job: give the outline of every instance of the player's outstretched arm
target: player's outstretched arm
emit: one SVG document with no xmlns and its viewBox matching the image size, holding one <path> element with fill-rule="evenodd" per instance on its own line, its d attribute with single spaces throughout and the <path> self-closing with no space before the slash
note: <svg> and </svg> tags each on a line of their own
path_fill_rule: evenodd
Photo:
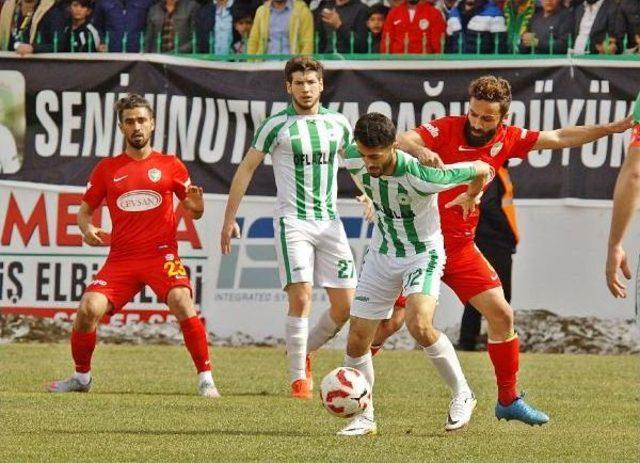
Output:
<svg viewBox="0 0 640 463">
<path fill-rule="evenodd" d="M 425 146 L 424 142 L 418 133 L 413 130 L 397 135 L 398 148 L 406 152 L 420 161 L 421 164 L 431 167 L 443 168 L 444 164 L 438 154 Z"/>
<path fill-rule="evenodd" d="M 613 201 L 613 211 L 610 230 L 606 266 L 606 277 L 608 288 L 614 297 L 626 297 L 625 285 L 620 280 L 617 274 L 620 269 L 627 280 L 631 279 L 631 273 L 627 261 L 626 254 L 622 246 L 622 242 L 636 209 L 640 206 L 640 146 L 630 148 L 624 162 L 615 185 Z"/>
<path fill-rule="evenodd" d="M 84 200 L 80 206 L 77 216 L 77 223 L 82 233 L 84 242 L 92 246 L 96 246 L 104 244 L 102 238 L 104 236 L 108 234 L 105 230 L 94 226 L 91 221 L 94 210 Z"/>
<path fill-rule="evenodd" d="M 201 187 L 194 185 L 190 185 L 186 191 L 186 195 L 185 199 L 181 201 L 182 206 L 192 214 L 193 218 L 197 220 L 201 218 L 203 214 L 204 210 L 204 205 L 203 190 Z"/>
<path fill-rule="evenodd" d="M 469 214 L 475 211 L 476 207 L 480 202 L 484 186 L 491 178 L 495 173 L 492 167 L 488 164 L 482 161 L 475 161 L 472 163 L 475 170 L 475 175 L 469 184 L 467 190 L 459 195 L 444 206 L 448 208 L 459 206 L 463 209 L 463 218 L 466 219 Z"/>
<path fill-rule="evenodd" d="M 554 130 L 540 132 L 538 139 L 532 148 L 533 150 L 571 148 L 592 142 L 602 137 L 617 133 L 621 133 L 629 129 L 633 126 L 632 115 L 623 119 L 609 123 L 597 125 L 575 126 L 566 127 Z"/>
<path fill-rule="evenodd" d="M 228 254 L 231 249 L 230 244 L 232 238 L 236 238 L 240 236 L 240 229 L 235 219 L 241 201 L 244 196 L 256 169 L 264 159 L 265 154 L 251 147 L 238 167 L 232 181 L 226 207 L 224 221 L 221 232 L 221 248 L 222 254 Z"/>
</svg>

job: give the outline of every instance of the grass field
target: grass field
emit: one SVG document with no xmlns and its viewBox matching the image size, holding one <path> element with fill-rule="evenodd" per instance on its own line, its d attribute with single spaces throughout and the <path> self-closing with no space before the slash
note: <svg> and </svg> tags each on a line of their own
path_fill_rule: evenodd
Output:
<svg viewBox="0 0 640 463">
<path fill-rule="evenodd" d="M 318 400 L 303 402 L 287 399 L 284 350 L 268 348 L 214 348 L 217 384 L 224 397 L 218 400 L 204 399 L 196 395 L 195 376 L 185 348 L 99 345 L 93 362 L 94 386 L 89 394 L 50 395 L 42 391 L 48 380 L 68 375 L 71 367 L 68 345 L 0 345 L 0 462 L 42 461 L 87 462 L 269 461 L 278 462 L 324 461 L 383 462 L 498 462 L 640 462 L 640 357 L 523 354 L 520 380 L 529 400 L 549 413 L 551 424 L 533 428 L 514 422 L 497 421 L 493 416 L 494 387 L 490 364 L 485 353 L 462 353 L 461 360 L 479 401 L 472 423 L 466 431 L 448 435 L 442 430 L 448 404 L 447 392 L 420 352 L 388 351 L 376 358 L 376 405 L 379 435 L 360 438 L 339 438 L 333 434 L 344 422 L 325 413 Z M 315 366 L 316 378 L 341 363 L 342 352 L 329 350 L 320 353 Z"/>
</svg>

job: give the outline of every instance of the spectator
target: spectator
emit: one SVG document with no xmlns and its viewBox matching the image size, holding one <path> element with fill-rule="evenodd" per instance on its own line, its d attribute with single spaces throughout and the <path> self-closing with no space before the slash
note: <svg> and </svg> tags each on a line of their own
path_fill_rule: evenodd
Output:
<svg viewBox="0 0 640 463">
<path fill-rule="evenodd" d="M 243 54 L 247 53 L 247 44 L 250 32 L 253 24 L 254 12 L 250 10 L 237 9 L 234 13 L 233 19 L 234 21 L 234 35 L 233 52 L 237 54 Z"/>
<path fill-rule="evenodd" d="M 632 42 L 636 45 L 624 51 L 624 53 L 629 54 L 640 54 L 640 26 L 638 26 L 635 31 L 634 36 L 634 42 Z"/>
<path fill-rule="evenodd" d="M 595 45 L 595 49 L 597 54 L 606 55 L 617 54 L 619 51 L 619 44 L 617 38 L 614 36 L 610 36 L 608 33 L 600 32 L 592 36 Z"/>
<path fill-rule="evenodd" d="M 315 11 L 315 29 L 318 39 L 317 53 L 351 53 L 363 53 L 367 51 L 367 23 L 368 9 L 366 5 L 357 0 L 323 0 Z"/>
<path fill-rule="evenodd" d="M 248 49 L 248 54 L 313 54 L 313 17 L 309 8 L 303 0 L 267 0 L 257 11 L 254 19 L 254 23 L 249 36 Z"/>
<path fill-rule="evenodd" d="M 481 199 L 480 216 L 476 232 L 475 243 L 497 274 L 502 285 L 506 301 L 511 302 L 512 261 L 519 238 L 515 207 L 513 203 L 513 186 L 506 168 L 502 167 L 496 171 L 496 179 L 489 184 Z M 481 326 L 481 315 L 468 301 L 465 305 L 461 323 L 458 349 L 466 351 L 477 351 Z"/>
<path fill-rule="evenodd" d="M 617 38 L 622 35 L 619 31 L 619 23 L 617 23 L 618 8 L 615 0 L 585 0 L 586 1 L 575 9 L 574 35 L 575 39 L 573 51 L 576 53 L 597 53 L 595 37 L 604 37 L 604 34 L 608 34 Z"/>
<path fill-rule="evenodd" d="M 434 6 L 427 2 L 420 3 L 416 0 L 408 0 L 404 3 L 391 9 L 384 23 L 382 41 L 380 49 L 383 54 L 387 52 L 396 54 L 403 53 L 428 54 L 442 52 L 442 45 L 446 24 L 441 14 Z"/>
<path fill-rule="evenodd" d="M 562 6 L 561 0 L 542 0 L 542 8 L 537 9 L 531 20 L 527 32 L 521 35 L 520 46 L 520 53 L 529 53 L 533 52 L 541 54 L 563 54 L 567 52 L 569 38 L 573 29 L 573 15 L 570 10 Z"/>
<path fill-rule="evenodd" d="M 238 0 L 207 0 L 201 5 L 196 17 L 195 30 L 198 44 L 197 48 L 200 53 L 207 53 L 219 55 L 224 55 L 229 54 L 233 43 L 233 11 Z"/>
<path fill-rule="evenodd" d="M 621 32 L 623 34 L 622 39 L 623 40 L 622 44 L 633 48 L 635 43 L 634 37 L 635 33 L 640 26 L 640 0 L 620 0 L 617 21 L 617 27 Z"/>
<path fill-rule="evenodd" d="M 529 23 L 535 12 L 535 0 L 508 0 L 504 3 L 503 10 L 507 32 L 507 43 L 510 50 L 518 49 L 521 36 L 528 30 Z"/>
<path fill-rule="evenodd" d="M 149 9 L 145 35 L 145 51 L 158 53 L 179 52 L 185 53 L 194 51 L 194 45 L 192 39 L 195 28 L 196 17 L 200 6 L 194 0 L 161 0 Z"/>
<path fill-rule="evenodd" d="M 367 22 L 368 35 L 367 40 L 367 48 L 369 53 L 379 53 L 383 27 L 389 9 L 380 2 L 369 7 Z"/>
<path fill-rule="evenodd" d="M 92 52 L 96 51 L 100 45 L 100 37 L 98 31 L 90 22 L 90 18 L 93 7 L 93 0 L 72 0 L 69 9 L 70 18 L 62 34 L 58 51 L 65 52 Z"/>
<path fill-rule="evenodd" d="M 462 0 L 451 12 L 447 24 L 447 52 L 454 53 L 486 54 L 506 51 L 506 23 L 502 12 L 491 0 Z"/>
<path fill-rule="evenodd" d="M 60 4 L 56 5 L 55 0 L 5 0 L 0 13 L 0 50 L 15 50 L 18 54 L 23 55 L 40 52 L 50 52 L 54 50 L 55 38 L 60 36 L 66 24 L 67 13 L 64 5 Z"/>
<path fill-rule="evenodd" d="M 448 19 L 451 10 L 456 7 L 460 0 L 439 0 L 433 5 L 442 13 L 445 23 Z"/>
<path fill-rule="evenodd" d="M 119 52 L 139 52 L 141 44 L 144 40 L 144 30 L 149 9 L 154 4 L 156 0 L 138 0 L 134 1 L 120 0 L 96 0 L 95 8 L 93 14 L 92 23 L 100 33 L 102 41 L 100 51 Z"/>
</svg>

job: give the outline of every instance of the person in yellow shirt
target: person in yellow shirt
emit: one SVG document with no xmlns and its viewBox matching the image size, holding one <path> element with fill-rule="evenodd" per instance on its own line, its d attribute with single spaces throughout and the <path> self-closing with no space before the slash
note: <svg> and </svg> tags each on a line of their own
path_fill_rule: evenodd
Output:
<svg viewBox="0 0 640 463">
<path fill-rule="evenodd" d="M 253 25 L 248 39 L 248 54 L 291 54 L 296 55 L 313 53 L 313 17 L 309 8 L 303 0 L 267 0 L 256 12 Z"/>
</svg>

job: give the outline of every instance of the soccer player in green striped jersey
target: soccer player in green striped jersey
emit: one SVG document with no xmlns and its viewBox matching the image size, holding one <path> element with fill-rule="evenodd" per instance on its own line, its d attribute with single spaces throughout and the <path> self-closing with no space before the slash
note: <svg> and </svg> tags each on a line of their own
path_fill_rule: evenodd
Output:
<svg viewBox="0 0 640 463">
<path fill-rule="evenodd" d="M 394 301 L 401 292 L 407 297 L 406 322 L 409 332 L 423 349 L 451 390 L 453 397 L 447 422 L 453 422 L 455 426 L 447 429 L 458 429 L 469 422 L 476 400 L 468 385 L 452 345 L 444 333 L 437 331 L 432 325 L 445 259 L 444 246 L 437 203 L 437 193 L 466 183 L 468 189 L 448 203 L 446 207 L 462 207 L 464 216 L 474 210 L 483 186 L 493 170 L 483 161 L 453 164 L 444 169 L 423 166 L 413 157 L 397 149 L 395 126 L 387 117 L 378 113 L 369 113 L 358 119 L 354 132 L 356 144 L 348 147 L 345 154 L 345 163 L 351 174 L 360 180 L 368 197 L 372 200 L 376 211 L 377 224 L 362 266 L 354 302 L 351 309 L 351 319 L 345 364 L 362 372 L 373 387 L 374 375 L 370 349 L 379 322 L 392 316 Z M 377 429 L 372 405 L 337 434 L 344 435 L 360 435 L 376 433 Z"/>
<path fill-rule="evenodd" d="M 230 253 L 230 239 L 240 234 L 235 220 L 237 210 L 257 167 L 268 154 L 272 159 L 277 192 L 274 220 L 274 228 L 281 283 L 288 296 L 289 309 L 286 327 L 286 344 L 290 375 L 292 398 L 311 399 L 312 381 L 308 353 L 316 350 L 334 336 L 348 319 L 357 280 L 353 258 L 343 226 L 336 211 L 338 158 L 351 141 L 352 133 L 349 123 L 343 115 L 324 108 L 320 105 L 320 95 L 323 89 L 322 65 L 310 57 L 296 57 L 287 62 L 285 68 L 286 88 L 292 99 L 291 105 L 285 110 L 266 119 L 256 130 L 252 146 L 239 166 L 231 185 L 221 236 L 222 254 Z M 317 325 L 309 333 L 308 322 L 314 279 L 316 285 L 326 288 L 331 307 L 321 316 Z M 363 195 L 358 199 L 365 203 L 365 217 L 368 209 L 373 216 L 369 200 Z"/>
</svg>

